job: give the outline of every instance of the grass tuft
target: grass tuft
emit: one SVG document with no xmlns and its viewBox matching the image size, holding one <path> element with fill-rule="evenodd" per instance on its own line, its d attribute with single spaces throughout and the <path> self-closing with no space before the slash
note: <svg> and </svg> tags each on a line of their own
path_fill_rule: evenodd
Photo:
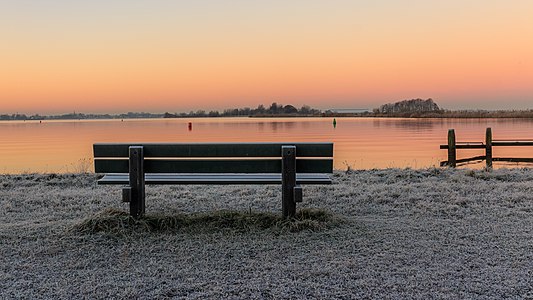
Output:
<svg viewBox="0 0 533 300">
<path fill-rule="evenodd" d="M 329 212 L 319 209 L 300 209 L 293 219 L 283 219 L 280 214 L 255 212 L 249 213 L 234 211 L 219 211 L 204 213 L 168 215 L 146 215 L 138 219 L 133 218 L 126 212 L 114 209 L 107 209 L 82 221 L 71 228 L 72 232 L 87 234 L 104 233 L 118 235 L 147 232 L 176 233 L 201 233 L 221 231 L 233 231 L 244 232 L 258 230 L 272 230 L 276 232 L 298 232 L 306 230 L 317 231 L 324 229 L 336 223 L 337 219 Z"/>
</svg>

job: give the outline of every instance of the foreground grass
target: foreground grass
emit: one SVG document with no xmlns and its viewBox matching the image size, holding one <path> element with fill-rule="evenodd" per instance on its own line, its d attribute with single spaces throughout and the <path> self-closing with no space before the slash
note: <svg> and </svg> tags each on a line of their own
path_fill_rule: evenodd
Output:
<svg viewBox="0 0 533 300">
<path fill-rule="evenodd" d="M 348 172 L 335 172 L 332 186 L 305 186 L 303 203 L 298 204 L 299 216 L 290 222 L 280 217 L 280 186 L 151 186 L 147 188 L 147 217 L 134 221 L 127 213 L 127 204 L 121 202 L 121 189 L 95 185 L 95 174 L 62 175 L 46 174 L 0 175 L 0 246 L 2 257 L 0 264 L 0 299 L 533 299 L 533 169 L 496 170 L 429 169 L 352 170 Z"/>
<path fill-rule="evenodd" d="M 319 231 L 340 221 L 324 209 L 300 209 L 293 219 L 284 219 L 280 214 L 255 212 L 246 213 L 237 211 L 219 211 L 206 213 L 167 215 L 146 215 L 138 219 L 133 218 L 126 212 L 115 209 L 107 209 L 100 213 L 90 217 L 73 226 L 71 231 L 87 234 L 102 233 L 120 235 L 138 232 L 202 233 L 229 230 L 245 232 L 255 230 L 272 230 L 276 232 L 298 232 L 304 230 Z"/>
</svg>

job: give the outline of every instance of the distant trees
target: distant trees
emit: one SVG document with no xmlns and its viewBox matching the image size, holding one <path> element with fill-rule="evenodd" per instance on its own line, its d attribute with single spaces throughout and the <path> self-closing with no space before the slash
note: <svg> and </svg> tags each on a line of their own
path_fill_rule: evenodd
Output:
<svg viewBox="0 0 533 300">
<path fill-rule="evenodd" d="M 0 115 L 0 120 L 26 120 L 31 119 L 24 114 L 17 114 L 19 113 L 10 115 L 4 114 Z"/>
<path fill-rule="evenodd" d="M 303 115 L 307 116 L 318 115 L 322 113 L 320 110 L 314 109 L 306 105 L 299 109 L 291 105 L 285 105 L 274 102 L 267 108 L 262 104 L 253 109 L 248 107 L 240 108 L 230 108 L 226 109 L 221 112 L 215 111 L 211 111 L 207 114 L 202 109 L 195 112 L 192 111 L 187 114 L 183 113 L 179 114 L 174 114 L 164 113 L 164 118 L 191 117 L 221 117 L 244 116 L 267 116 L 280 115 L 299 116 Z"/>
<path fill-rule="evenodd" d="M 279 107 L 276 102 L 273 102 L 269 108 L 268 111 L 268 113 L 273 114 L 277 114 L 283 109 L 283 105 L 279 105 Z"/>
<path fill-rule="evenodd" d="M 267 108 L 262 104 L 253 109 L 248 107 L 226 109 L 221 112 L 214 110 L 207 112 L 204 110 L 190 111 L 189 113 L 170 113 L 158 114 L 142 112 L 131 112 L 113 115 L 107 114 L 85 114 L 76 112 L 60 115 L 44 116 L 37 114 L 29 116 L 24 114 L 0 114 L 0 121 L 21 120 L 61 120 L 84 119 L 127 119 L 150 118 L 169 118 L 192 117 L 222 117 L 245 116 L 265 117 L 272 116 L 312 116 L 333 117 L 338 116 L 349 117 L 401 117 L 424 118 L 533 118 L 533 109 L 525 110 L 499 110 L 495 111 L 479 110 L 448 110 L 440 109 L 435 102 L 431 99 L 424 100 L 420 99 L 412 99 L 384 105 L 372 112 L 352 113 L 335 112 L 330 110 L 322 111 L 312 108 L 307 105 L 297 108 L 292 105 L 284 105 L 274 102 Z"/>
<path fill-rule="evenodd" d="M 393 103 L 384 104 L 379 107 L 374 109 L 371 116 L 376 117 L 399 117 L 422 118 L 533 118 L 533 109 L 527 110 L 496 110 L 492 111 L 484 110 L 446 110 L 442 109 L 430 98 L 425 100 L 421 99 L 417 99 L 405 100 Z"/>
<path fill-rule="evenodd" d="M 420 99 L 403 100 L 398 102 L 385 104 L 374 110 L 374 113 L 380 114 L 394 114 L 409 113 L 432 112 L 437 112 L 441 110 L 436 103 L 430 98 L 426 100 Z"/>
<path fill-rule="evenodd" d="M 270 105 L 269 109 L 264 109 L 263 105 L 258 106 L 258 107 L 254 112 L 255 114 L 264 115 L 286 114 L 291 115 L 318 115 L 322 113 L 320 110 L 311 108 L 307 105 L 302 106 L 300 109 L 297 108 L 292 105 L 286 105 L 278 104 L 275 102 Z"/>
<path fill-rule="evenodd" d="M 296 114 L 298 113 L 298 109 L 291 105 L 287 105 L 283 107 L 283 113 L 286 114 Z"/>
<path fill-rule="evenodd" d="M 244 116 L 278 116 L 282 115 L 289 116 L 315 116 L 323 114 L 320 110 L 314 109 L 306 105 L 303 106 L 299 109 L 292 105 L 284 105 L 273 102 L 267 109 L 262 103 L 255 108 L 243 107 L 245 108 L 230 108 L 226 109 L 221 112 L 214 110 L 208 112 L 204 110 L 191 111 L 187 113 L 172 113 L 166 112 L 162 114 L 158 114 L 142 112 L 130 112 L 116 115 L 104 114 L 84 114 L 75 112 L 61 115 L 43 116 L 38 114 L 30 116 L 23 114 L 0 114 L 0 120 L 40 120 L 85 119 L 125 119 L 148 118 L 169 118 L 192 117 L 221 117 Z"/>
<path fill-rule="evenodd" d="M 58 115 L 42 116 L 38 114 L 28 116 L 24 114 L 15 114 L 11 115 L 3 114 L 0 115 L 0 120 L 65 120 L 88 119 L 123 119 L 146 118 L 160 118 L 166 116 L 163 114 L 154 114 L 143 112 L 130 112 L 122 114 L 115 115 L 105 114 L 94 114 L 72 113 Z"/>
</svg>

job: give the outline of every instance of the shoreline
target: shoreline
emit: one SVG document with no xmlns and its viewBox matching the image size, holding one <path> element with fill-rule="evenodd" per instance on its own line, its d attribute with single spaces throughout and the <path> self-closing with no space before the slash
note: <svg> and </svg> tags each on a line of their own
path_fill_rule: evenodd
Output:
<svg viewBox="0 0 533 300">
<path fill-rule="evenodd" d="M 226 299 L 333 298 L 527 298 L 533 296 L 533 253 L 533 169 L 474 170 L 430 168 L 417 170 L 409 169 L 361 170 L 334 173 L 334 184 L 327 186 L 304 186 L 304 200 L 297 208 L 324 209 L 343 222 L 316 231 L 280 232 L 264 229 L 223 227 L 213 231 L 165 233 L 138 231 L 123 235 L 105 233 L 79 234 L 70 229 L 107 209 L 127 211 L 127 204 L 120 202 L 120 186 L 95 186 L 95 174 L 40 174 L 0 175 L 0 196 L 2 213 L 0 217 L 0 241 L 3 253 L 0 287 L 1 298 L 72 298 L 81 297 Z M 148 186 L 147 191 L 147 213 L 167 216 L 225 211 L 281 213 L 280 189 L 276 186 Z"/>
<path fill-rule="evenodd" d="M 235 118 L 330 118 L 403 118 L 421 119 L 434 118 L 459 119 L 533 119 L 533 109 L 528 110 L 444 110 L 432 112 L 423 112 L 381 113 L 368 112 L 356 113 L 338 113 L 327 111 L 317 114 L 272 114 L 250 115 L 212 116 L 180 116 L 166 117 L 161 114 L 149 114 L 138 117 L 129 117 L 126 115 L 121 116 L 101 115 L 93 115 L 85 116 L 82 114 L 76 117 L 48 116 L 31 116 L 24 119 L 0 119 L 0 122 L 23 121 L 57 121 L 88 120 L 125 120 L 148 119 L 189 119 L 210 118 L 214 119 Z"/>
</svg>

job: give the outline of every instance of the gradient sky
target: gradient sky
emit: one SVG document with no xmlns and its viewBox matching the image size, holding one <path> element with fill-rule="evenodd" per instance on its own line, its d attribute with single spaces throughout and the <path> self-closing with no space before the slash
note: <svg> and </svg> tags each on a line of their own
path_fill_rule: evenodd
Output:
<svg viewBox="0 0 533 300">
<path fill-rule="evenodd" d="M 257 106 L 274 102 L 299 106 L 306 104 L 318 108 L 373 108 L 385 103 L 414 98 L 433 98 L 441 107 L 451 109 L 533 109 L 533 0 L 456 0 L 438 1 L 416 0 L 350 0 L 233 1 L 213 0 L 99 0 L 83 1 L 61 0 L 0 0 L 0 113 L 50 114 L 71 112 L 112 113 L 132 111 L 175 112 Z"/>
</svg>

